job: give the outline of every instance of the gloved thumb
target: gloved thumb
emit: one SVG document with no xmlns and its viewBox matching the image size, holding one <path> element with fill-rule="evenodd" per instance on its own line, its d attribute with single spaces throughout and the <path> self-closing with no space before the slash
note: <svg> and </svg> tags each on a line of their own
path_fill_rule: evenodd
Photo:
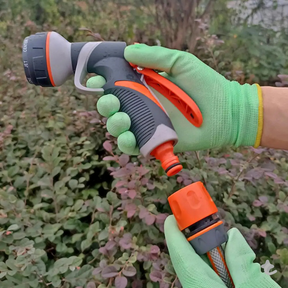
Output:
<svg viewBox="0 0 288 288">
<path fill-rule="evenodd" d="M 182 73 L 186 72 L 191 69 L 191 64 L 198 62 L 198 65 L 196 67 L 200 64 L 206 65 L 199 60 L 199 59 L 192 54 L 177 50 L 165 48 L 160 46 L 148 46 L 144 44 L 134 44 L 136 45 L 131 45 L 125 48 L 124 56 L 127 61 L 137 65 L 141 67 L 149 68 L 165 72 L 170 75 Z"/>
<path fill-rule="evenodd" d="M 262 272 L 261 271 L 260 264 L 252 262 L 255 260 L 256 256 L 238 229 L 232 228 L 228 233 L 228 241 L 225 248 L 225 256 L 227 265 L 235 285 L 238 288 L 259 288 L 257 287 L 266 288 L 280 288 L 280 286 L 274 282 L 270 276 Z"/>
</svg>

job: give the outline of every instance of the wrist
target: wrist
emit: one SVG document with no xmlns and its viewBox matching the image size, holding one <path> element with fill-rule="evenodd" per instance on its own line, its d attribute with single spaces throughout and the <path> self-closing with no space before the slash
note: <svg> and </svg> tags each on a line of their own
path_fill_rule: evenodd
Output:
<svg viewBox="0 0 288 288">
<path fill-rule="evenodd" d="M 278 149 L 288 150 L 288 116 L 287 112 L 288 102 L 288 89 L 285 87 L 271 87 L 265 86 L 261 88 L 263 96 L 263 131 L 261 139 L 261 146 Z"/>
</svg>

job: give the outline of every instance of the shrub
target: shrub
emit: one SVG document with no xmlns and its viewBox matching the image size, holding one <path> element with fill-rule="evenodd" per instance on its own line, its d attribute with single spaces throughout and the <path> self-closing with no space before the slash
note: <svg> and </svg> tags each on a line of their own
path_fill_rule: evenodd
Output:
<svg viewBox="0 0 288 288">
<path fill-rule="evenodd" d="M 59 4 L 57 14 L 53 12 L 57 1 L 17 1 L 18 6 L 11 6 L 11 10 L 4 10 L 0 23 L 1 36 L 0 101 L 0 287 L 60 287 L 64 288 L 125 287 L 181 287 L 170 260 L 163 233 L 163 224 L 167 215 L 172 214 L 166 199 L 170 194 L 195 181 L 203 181 L 216 204 L 227 228 L 238 227 L 256 253 L 258 262 L 263 264 L 268 258 L 278 272 L 272 276 L 282 287 L 287 287 L 288 272 L 288 203 L 287 152 L 268 149 L 231 149 L 195 152 L 189 152 L 179 155 L 184 168 L 180 175 L 168 179 L 157 161 L 124 155 L 117 149 L 114 138 L 105 133 L 105 122 L 94 109 L 97 99 L 77 94 L 70 80 L 62 88 L 44 88 L 27 85 L 21 64 L 21 46 L 24 36 L 37 31 L 50 29 L 59 24 L 59 32 L 73 40 L 87 40 L 68 22 L 50 24 L 59 16 L 69 16 L 81 27 L 92 21 L 97 7 L 90 13 L 83 13 L 84 1 L 78 1 L 75 7 L 73 1 L 66 1 L 67 9 Z M 207 34 L 203 38 L 204 47 L 201 52 L 209 64 L 224 74 L 228 69 L 229 63 L 223 62 L 219 39 Z M 51 21 L 47 24 L 27 13 L 19 11 L 28 4 L 37 6 Z M 117 39 L 115 24 L 110 22 L 104 28 Z M 119 37 L 127 39 L 130 32 L 125 30 Z M 3 1 L 3 8 L 11 2 Z M 108 17 L 102 15 L 99 23 Z M 45 3 L 50 3 L 49 9 L 44 7 Z M 229 78 L 237 77 L 232 72 Z"/>
</svg>

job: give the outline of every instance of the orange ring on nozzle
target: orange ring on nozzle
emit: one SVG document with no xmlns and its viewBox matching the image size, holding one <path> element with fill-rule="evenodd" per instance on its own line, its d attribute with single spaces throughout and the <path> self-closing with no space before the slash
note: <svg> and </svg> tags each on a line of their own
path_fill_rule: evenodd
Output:
<svg viewBox="0 0 288 288">
<path fill-rule="evenodd" d="M 181 171 L 183 168 L 177 156 L 174 155 L 173 148 L 173 141 L 169 141 L 160 145 L 151 152 L 151 155 L 155 157 L 156 159 L 160 160 L 163 169 L 164 169 L 168 176 L 173 176 Z"/>
</svg>

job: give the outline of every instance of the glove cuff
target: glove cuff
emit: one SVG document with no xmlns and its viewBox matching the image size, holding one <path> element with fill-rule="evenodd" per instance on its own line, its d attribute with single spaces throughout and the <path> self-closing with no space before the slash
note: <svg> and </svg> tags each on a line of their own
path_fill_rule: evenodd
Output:
<svg viewBox="0 0 288 288">
<path fill-rule="evenodd" d="M 258 89 L 258 85 L 254 84 L 253 85 L 247 84 L 241 85 L 237 82 L 232 81 L 231 85 L 232 83 L 234 94 L 233 92 L 232 107 L 232 121 L 233 125 L 232 134 L 232 144 L 237 147 L 242 146 L 249 146 L 258 145 L 259 146 L 262 133 L 263 122 L 262 109 L 262 92 L 259 97 Z"/>
<path fill-rule="evenodd" d="M 254 142 L 254 147 L 256 148 L 260 145 L 262 136 L 263 128 L 263 104 L 262 91 L 261 87 L 257 84 L 254 84 L 257 86 L 258 98 L 259 103 L 258 112 L 258 129 L 255 144 Z"/>
</svg>

